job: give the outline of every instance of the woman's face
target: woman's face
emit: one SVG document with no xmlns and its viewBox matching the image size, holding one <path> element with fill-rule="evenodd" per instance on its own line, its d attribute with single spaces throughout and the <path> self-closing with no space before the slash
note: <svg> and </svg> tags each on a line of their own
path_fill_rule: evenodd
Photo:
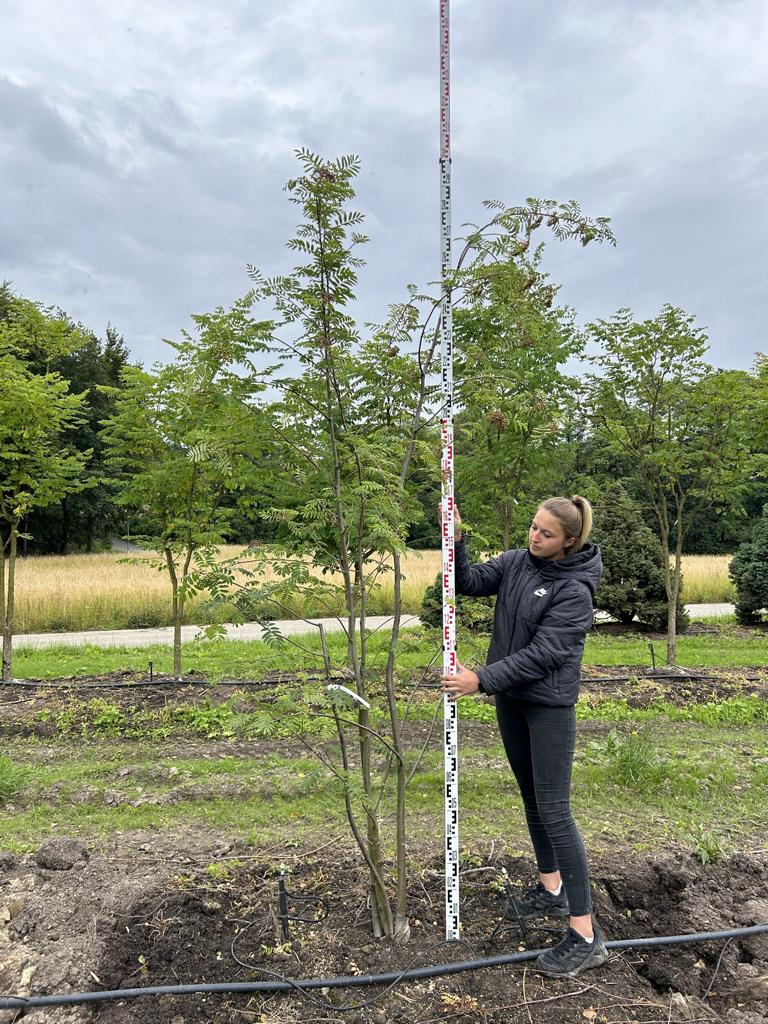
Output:
<svg viewBox="0 0 768 1024">
<path fill-rule="evenodd" d="M 532 554 L 540 558 L 556 560 L 563 558 L 567 553 L 566 546 L 570 546 L 576 538 L 566 535 L 563 527 L 559 520 L 541 506 L 537 511 L 529 530 L 529 549 Z"/>
</svg>

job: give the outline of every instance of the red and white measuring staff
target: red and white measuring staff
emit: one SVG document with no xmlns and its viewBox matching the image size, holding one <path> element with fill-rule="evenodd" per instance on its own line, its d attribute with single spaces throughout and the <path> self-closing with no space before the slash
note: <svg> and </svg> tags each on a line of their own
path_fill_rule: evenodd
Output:
<svg viewBox="0 0 768 1024">
<path fill-rule="evenodd" d="M 453 349 L 451 297 L 448 279 L 451 271 L 451 164 L 450 141 L 450 23 L 449 0 L 440 0 L 440 192 L 442 291 L 441 314 L 442 411 L 441 421 L 442 457 L 441 464 L 442 498 L 443 671 L 455 675 L 457 671 L 454 542 L 455 528 L 453 405 Z M 460 939 L 458 795 L 458 748 L 457 703 L 444 696 L 445 816 L 445 878 L 446 940 Z"/>
</svg>

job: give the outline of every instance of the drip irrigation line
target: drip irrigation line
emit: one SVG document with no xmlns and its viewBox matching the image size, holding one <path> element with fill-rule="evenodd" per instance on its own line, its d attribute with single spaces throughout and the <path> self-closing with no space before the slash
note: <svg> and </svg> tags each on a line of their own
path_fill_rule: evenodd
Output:
<svg viewBox="0 0 768 1024">
<path fill-rule="evenodd" d="M 37 1007 L 71 1005 L 154 996 L 199 994 L 267 993 L 333 988 L 363 987 L 429 978 L 524 962 L 538 958 L 546 950 L 537 949 L 482 958 L 378 974 L 343 976 L 293 980 L 281 975 L 281 980 L 270 981 L 185 984 L 24 997 L 0 997 L 0 1009 L 29 1009 Z M 606 948 L 619 950 L 726 940 L 760 934 L 768 933 L 768 922 L 748 927 L 715 931 L 606 941 Z"/>
<path fill-rule="evenodd" d="M 144 680 L 121 683 L 93 682 L 54 682 L 31 680 L 16 680 L 0 682 L 0 687 L 15 687 L 54 690 L 59 689 L 64 690 L 97 689 L 139 689 L 151 687 L 186 686 L 200 686 L 211 687 L 207 680 L 179 679 L 168 679 L 162 680 L 156 679 L 152 681 Z"/>
<path fill-rule="evenodd" d="M 217 688 L 205 680 L 156 679 L 152 682 L 145 680 L 127 683 L 68 682 L 60 683 L 26 680 L 0 681 L 0 688 L 17 688 L 71 691 L 94 689 L 114 690 L 121 689 L 139 690 L 156 687 L 166 688 L 192 686 L 213 689 Z M 722 679 L 722 676 L 633 675 L 633 676 L 582 677 L 582 683 L 614 682 L 614 683 L 644 680 L 710 681 Z M 267 680 L 221 680 L 215 685 L 247 688 L 263 688 L 282 685 L 300 680 L 291 679 Z M 304 676 L 299 682 L 306 683 L 328 681 L 325 675 Z M 441 689 L 441 683 L 421 683 L 421 689 Z M 755 676 L 740 676 L 741 681 L 760 682 L 763 677 Z M 342 673 L 331 678 L 349 678 Z"/>
<path fill-rule="evenodd" d="M 325 673 L 302 676 L 300 680 L 293 676 L 283 679 L 247 680 L 223 679 L 213 685 L 206 680 L 190 679 L 165 679 L 143 680 L 121 683 L 69 681 L 61 682 L 51 682 L 43 680 L 22 680 L 0 681 L 0 687 L 12 687 L 53 690 L 74 690 L 98 688 L 103 689 L 141 689 L 155 687 L 172 687 L 197 686 L 214 689 L 218 686 L 252 687 L 256 688 L 282 685 L 293 682 L 328 682 Z M 342 672 L 331 674 L 331 680 L 349 678 Z"/>
<path fill-rule="evenodd" d="M 731 937 L 725 943 L 720 953 L 711 979 L 701 999 L 705 1000 L 709 995 L 714 985 L 716 979 L 725 953 L 733 940 Z"/>
<path fill-rule="evenodd" d="M 709 681 L 723 679 L 723 675 L 695 675 L 673 674 L 660 674 L 654 673 L 653 675 L 647 674 L 637 674 L 630 676 L 612 676 L 594 677 L 582 676 L 582 682 L 624 682 L 642 680 L 651 681 L 658 680 L 687 681 Z M 761 681 L 761 677 L 755 676 L 739 676 L 742 681 Z"/>
</svg>

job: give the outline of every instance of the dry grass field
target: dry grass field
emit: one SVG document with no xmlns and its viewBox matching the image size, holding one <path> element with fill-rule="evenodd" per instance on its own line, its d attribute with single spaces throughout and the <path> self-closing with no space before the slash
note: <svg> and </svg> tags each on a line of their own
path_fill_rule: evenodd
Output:
<svg viewBox="0 0 768 1024">
<path fill-rule="evenodd" d="M 691 555 L 683 557 L 683 597 L 686 604 L 733 602 L 735 598 L 735 590 L 728 574 L 728 567 L 731 559 L 730 555 Z"/>
<path fill-rule="evenodd" d="M 163 625 L 170 623 L 170 586 L 167 574 L 156 569 L 157 557 L 150 554 L 140 558 L 141 564 L 126 562 L 126 556 L 119 553 L 102 553 L 89 555 L 45 556 L 18 559 L 17 570 L 15 632 L 19 633 L 97 629 L 136 628 Z M 437 551 L 412 552 L 404 562 L 405 581 L 403 591 L 406 612 L 418 613 L 424 588 L 435 579 L 441 554 Z M 393 600 L 392 575 L 382 574 L 379 588 L 372 597 L 369 606 L 369 614 L 383 614 L 391 611 Z M 201 595 L 188 602 L 186 619 L 190 622 L 212 621 L 205 595 Z M 332 614 L 320 606 L 309 606 L 297 593 L 289 603 L 293 614 L 315 616 Z M 221 549 L 222 557 L 235 557 L 243 551 L 240 546 L 226 546 Z M 286 611 L 276 617 L 290 617 Z"/>
<path fill-rule="evenodd" d="M 170 596 L 167 576 L 152 567 L 153 556 L 146 556 L 145 564 L 129 564 L 120 553 L 34 557 L 19 560 L 17 571 L 16 633 L 95 629 L 136 628 L 168 624 L 170 615 Z M 684 561 L 684 600 L 692 604 L 732 600 L 732 588 L 727 576 L 728 556 L 687 556 Z M 411 552 L 404 561 L 404 611 L 418 614 L 424 588 L 435 580 L 441 556 L 438 551 Z M 386 574 L 381 577 L 381 586 L 372 597 L 369 608 L 370 614 L 385 614 L 392 608 L 392 578 Z M 203 595 L 189 602 L 187 619 L 191 622 L 210 621 L 211 615 Z M 299 594 L 291 601 L 292 613 L 314 616 L 329 613 L 320 607 L 306 605 Z M 240 546 L 222 548 L 223 557 L 233 557 L 241 551 Z M 278 617 L 288 617 L 287 611 Z"/>
</svg>

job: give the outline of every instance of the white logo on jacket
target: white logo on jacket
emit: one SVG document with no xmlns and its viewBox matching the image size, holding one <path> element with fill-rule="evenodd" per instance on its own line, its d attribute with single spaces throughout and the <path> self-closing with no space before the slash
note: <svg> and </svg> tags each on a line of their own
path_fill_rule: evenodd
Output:
<svg viewBox="0 0 768 1024">
<path fill-rule="evenodd" d="M 545 596 L 548 592 L 546 588 L 542 587 L 534 591 L 535 596 L 540 597 L 541 597 Z"/>
</svg>

